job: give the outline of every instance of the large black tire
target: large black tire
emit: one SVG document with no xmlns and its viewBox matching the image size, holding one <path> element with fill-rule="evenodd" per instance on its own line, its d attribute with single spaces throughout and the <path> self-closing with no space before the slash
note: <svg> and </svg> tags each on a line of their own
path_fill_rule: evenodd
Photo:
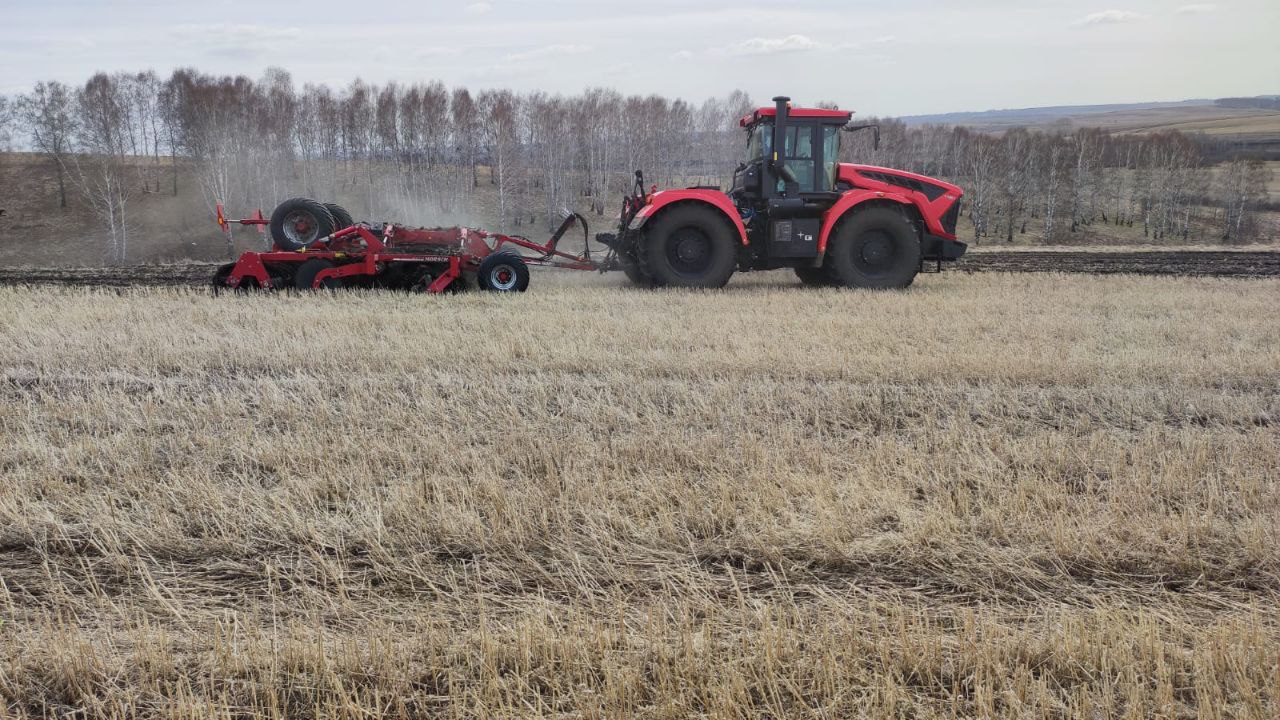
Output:
<svg viewBox="0 0 1280 720">
<path fill-rule="evenodd" d="M 346 209 L 339 205 L 332 203 L 325 203 L 324 206 L 329 212 L 334 221 L 334 231 L 342 230 L 355 224 L 351 215 Z"/>
<path fill-rule="evenodd" d="M 489 255 L 481 262 L 477 275 L 477 282 L 481 289 L 494 292 L 523 292 L 528 288 L 530 277 L 528 266 L 519 256 L 508 252 Z"/>
<path fill-rule="evenodd" d="M 619 255 L 619 265 L 630 282 L 639 287 L 652 288 L 656 286 L 655 280 L 645 272 L 637 260 L 633 256 L 623 255 Z"/>
<path fill-rule="evenodd" d="M 270 221 L 270 228 L 272 239 L 279 248 L 290 251 L 298 250 L 308 246 L 315 241 L 333 233 L 335 221 L 324 204 L 307 198 L 294 198 L 283 202 L 274 209 Z"/>
<path fill-rule="evenodd" d="M 827 272 L 825 268 L 802 267 L 798 267 L 793 269 L 803 285 L 814 287 L 830 287 L 836 284 Z"/>
<path fill-rule="evenodd" d="M 659 285 L 676 287 L 715 288 L 723 287 L 733 274 L 737 263 L 738 243 L 728 222 L 718 210 L 704 205 L 687 204 L 673 207 L 662 212 L 648 223 L 645 229 L 644 246 L 641 256 L 641 269 Z"/>
<path fill-rule="evenodd" d="M 912 283 L 919 270 L 921 259 L 921 246 L 919 238 L 913 226 L 903 213 L 891 208 L 876 207 L 863 210 L 842 221 L 830 241 L 826 254 L 824 268 L 831 279 L 838 285 L 851 288 L 894 289 L 906 288 Z"/>
<path fill-rule="evenodd" d="M 334 262 L 321 258 L 313 258 L 301 264 L 294 276 L 294 284 L 296 289 L 309 291 L 314 289 L 316 277 L 321 271 L 335 267 Z M 342 287 L 342 280 L 335 278 L 326 278 L 322 283 L 321 288 L 330 289 L 335 289 Z"/>
</svg>

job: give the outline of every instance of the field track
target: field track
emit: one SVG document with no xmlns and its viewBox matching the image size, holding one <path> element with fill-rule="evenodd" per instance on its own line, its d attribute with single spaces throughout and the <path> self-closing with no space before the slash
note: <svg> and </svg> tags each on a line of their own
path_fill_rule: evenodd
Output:
<svg viewBox="0 0 1280 720">
<path fill-rule="evenodd" d="M 1055 272 L 1097 274 L 1118 274 L 1237 277 L 1280 277 L 1280 252 L 1180 251 L 1093 252 L 1085 251 L 985 251 L 971 254 L 955 265 L 955 269 L 966 272 Z M 24 284 L 115 287 L 140 286 L 206 286 L 217 265 L 201 263 L 131 266 L 126 267 L 0 268 L 0 285 Z"/>
</svg>

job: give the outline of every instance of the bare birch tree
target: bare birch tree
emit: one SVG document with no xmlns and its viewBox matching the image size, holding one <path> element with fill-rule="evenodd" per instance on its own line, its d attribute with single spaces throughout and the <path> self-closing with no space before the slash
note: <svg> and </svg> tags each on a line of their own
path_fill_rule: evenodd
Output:
<svg viewBox="0 0 1280 720">
<path fill-rule="evenodd" d="M 55 169 L 59 196 L 59 207 L 63 209 L 67 207 L 66 177 L 69 158 L 74 140 L 75 124 L 73 120 L 75 109 L 75 97 L 73 91 L 65 85 L 56 81 L 38 83 L 30 93 L 19 98 L 17 105 L 18 115 L 36 151 L 48 160 Z"/>
<path fill-rule="evenodd" d="M 79 152 L 71 156 L 74 170 L 72 176 L 86 200 L 106 226 L 108 241 L 108 258 L 111 262 L 124 263 L 128 256 L 128 221 L 126 212 L 131 194 L 128 173 L 130 140 L 127 136 L 129 107 L 128 99 L 117 78 L 100 73 L 92 77 L 76 94 L 76 113 L 80 119 L 76 134 Z"/>
<path fill-rule="evenodd" d="M 1251 215 L 1251 208 L 1265 198 L 1272 173 L 1261 160 L 1232 160 L 1222 167 L 1217 180 L 1217 193 L 1225 210 L 1222 240 L 1232 242 L 1241 242 L 1247 239 L 1254 228 Z"/>
</svg>

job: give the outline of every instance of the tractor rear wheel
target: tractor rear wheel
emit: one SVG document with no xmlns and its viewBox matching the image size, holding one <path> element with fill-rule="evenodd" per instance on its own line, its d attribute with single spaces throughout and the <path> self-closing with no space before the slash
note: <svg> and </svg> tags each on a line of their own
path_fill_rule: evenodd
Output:
<svg viewBox="0 0 1280 720">
<path fill-rule="evenodd" d="M 530 278 L 528 266 L 519 256 L 508 252 L 503 252 L 488 256 L 481 262 L 477 275 L 477 281 L 480 289 L 496 292 L 524 292 L 528 287 Z"/>
<path fill-rule="evenodd" d="M 619 262 L 620 266 L 627 278 L 636 286 L 651 288 L 656 286 L 655 280 L 643 269 L 638 260 L 630 256 L 619 256 Z"/>
<path fill-rule="evenodd" d="M 335 220 L 324 204 L 307 198 L 294 198 L 283 202 L 274 209 L 269 224 L 272 238 L 278 247 L 290 251 L 295 251 L 306 247 L 317 240 L 333 233 Z"/>
<path fill-rule="evenodd" d="M 676 287 L 717 288 L 724 287 L 736 269 L 738 248 L 731 228 L 720 213 L 710 207 L 692 204 L 677 206 L 664 211 L 651 221 L 646 228 L 640 268 L 659 285 Z"/>
<path fill-rule="evenodd" d="M 315 283 L 317 275 L 324 270 L 334 268 L 335 264 L 327 259 L 319 258 L 313 258 L 301 264 L 294 276 L 294 286 L 300 290 L 316 290 Z M 323 280 L 318 289 L 333 289 L 342 287 L 342 280 L 331 277 Z"/>
<path fill-rule="evenodd" d="M 341 230 L 351 226 L 355 224 L 352 216 L 346 209 L 339 205 L 332 203 L 324 203 L 324 207 L 328 210 L 334 221 L 334 231 Z"/>
<path fill-rule="evenodd" d="M 837 285 L 853 288 L 888 289 L 906 288 L 912 283 L 920 267 L 921 255 L 921 243 L 912 224 L 902 213 L 892 208 L 878 207 L 860 211 L 843 221 L 833 236 L 827 249 L 824 269 Z"/>
<path fill-rule="evenodd" d="M 794 268 L 795 273 L 803 285 L 814 287 L 830 287 L 836 284 L 827 272 L 825 268 L 801 267 Z"/>
</svg>

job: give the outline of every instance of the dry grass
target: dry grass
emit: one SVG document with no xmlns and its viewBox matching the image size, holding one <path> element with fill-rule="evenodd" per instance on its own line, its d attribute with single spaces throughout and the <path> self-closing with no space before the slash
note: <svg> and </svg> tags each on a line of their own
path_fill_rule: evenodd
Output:
<svg viewBox="0 0 1280 720">
<path fill-rule="evenodd" d="M 953 274 L 923 279 L 910 293 L 807 291 L 780 275 L 762 275 L 720 293 L 630 292 L 610 278 L 540 274 L 524 297 L 361 295 L 212 298 L 192 291 L 0 289 L 0 471 L 0 716 L 299 717 L 1217 717 L 1273 718 L 1280 709 L 1280 557 L 1277 552 L 1280 326 L 1274 320 L 1280 282 Z"/>
</svg>

